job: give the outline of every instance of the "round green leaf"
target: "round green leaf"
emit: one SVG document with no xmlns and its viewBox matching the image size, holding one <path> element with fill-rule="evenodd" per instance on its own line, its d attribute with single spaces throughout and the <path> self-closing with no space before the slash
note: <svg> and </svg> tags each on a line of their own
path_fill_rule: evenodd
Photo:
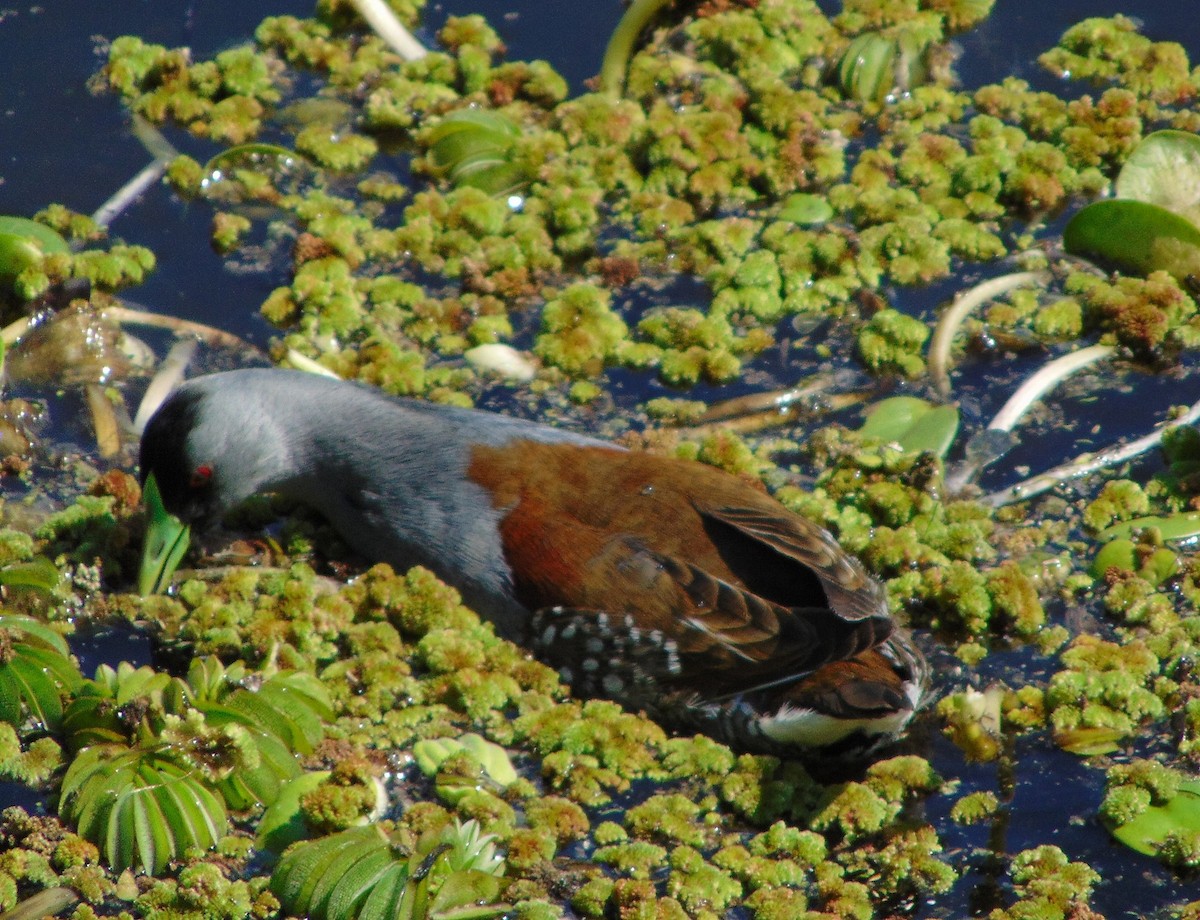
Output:
<svg viewBox="0 0 1200 920">
<path fill-rule="evenodd" d="M 833 210 L 827 199 L 823 196 L 806 193 L 797 193 L 788 197 L 784 202 L 778 216 L 780 220 L 788 221 L 803 226 L 813 226 L 823 224 L 833 216 Z"/>
<path fill-rule="evenodd" d="M 1164 269 L 1177 279 L 1200 275 L 1200 229 L 1185 218 L 1157 205 L 1133 200 L 1108 200 L 1094 203 L 1080 210 L 1069 222 L 1063 233 L 1064 246 L 1069 253 L 1110 263 L 1124 270 L 1144 275 Z"/>
<path fill-rule="evenodd" d="M 26 238 L 34 243 L 43 254 L 69 253 L 70 249 L 68 242 L 57 231 L 43 224 L 27 218 L 10 216 L 0 216 L 0 233 Z"/>
<path fill-rule="evenodd" d="M 27 237 L 10 234 L 0 233 L 0 278 L 11 279 L 27 268 L 39 264 L 43 254 L 36 241 Z"/>
<path fill-rule="evenodd" d="M 1200 137 L 1191 133 L 1174 130 L 1162 130 L 1150 134 L 1139 143 L 1123 166 L 1115 184 L 1116 196 L 1121 199 L 1129 199 L 1157 205 L 1184 216 L 1195 223 L 1200 216 Z"/>
<path fill-rule="evenodd" d="M 1200 831 L 1200 782 L 1193 781 L 1181 784 L 1178 794 L 1161 806 L 1151 806 L 1129 822 L 1111 830 L 1114 837 L 1128 847 L 1146 855 L 1155 855 L 1168 836 L 1174 834 L 1192 834 Z"/>
<path fill-rule="evenodd" d="M 929 410 L 930 403 L 917 397 L 899 396 L 882 400 L 868 409 L 865 422 L 858 431 L 860 435 L 887 441 L 898 441 L 913 423 L 915 419 Z"/>
<path fill-rule="evenodd" d="M 953 442 L 959 426 L 959 414 L 956 407 L 948 405 L 934 405 L 917 397 L 899 396 L 883 400 L 869 409 L 865 423 L 859 430 L 860 435 L 898 444 L 907 453 L 931 452 L 938 456 L 944 456 Z"/>
<path fill-rule="evenodd" d="M 1089 570 L 1093 577 L 1103 578 L 1110 569 L 1115 569 L 1122 572 L 1133 572 L 1137 569 L 1136 556 L 1136 546 L 1133 541 L 1127 539 L 1114 539 L 1103 546 L 1094 558 Z"/>
<path fill-rule="evenodd" d="M 38 265 L 46 254 L 70 252 L 70 246 L 63 237 L 50 227 L 26 218 L 0 215 L 0 279 L 10 280 L 27 268 Z"/>
</svg>

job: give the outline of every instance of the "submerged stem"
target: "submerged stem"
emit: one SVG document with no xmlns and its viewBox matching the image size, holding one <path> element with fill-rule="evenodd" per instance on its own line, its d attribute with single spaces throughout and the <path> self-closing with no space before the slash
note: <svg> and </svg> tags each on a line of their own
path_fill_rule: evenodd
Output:
<svg viewBox="0 0 1200 920">
<path fill-rule="evenodd" d="M 1062 483 L 1085 476 L 1100 469 L 1126 461 L 1150 450 L 1159 444 L 1166 431 L 1180 425 L 1191 424 L 1200 418 L 1200 401 L 1190 407 L 1183 415 L 1162 425 L 1146 435 L 1124 445 L 1116 444 L 1098 453 L 1084 454 L 1067 463 L 986 496 L 981 500 L 996 507 L 1027 499 L 1046 491 Z"/>
<path fill-rule="evenodd" d="M 211 346 L 224 347 L 241 350 L 261 356 L 261 350 L 249 342 L 233 334 L 211 326 L 191 321 L 124 306 L 105 306 L 102 311 L 108 316 L 118 322 L 167 329 L 179 335 L 194 335 Z"/>
<path fill-rule="evenodd" d="M 164 174 L 166 167 L 164 162 L 156 160 L 148 164 L 116 192 L 92 214 L 93 221 L 101 227 L 107 228 L 115 218 Z"/>
<path fill-rule="evenodd" d="M 118 190 L 91 215 L 94 222 L 107 229 L 116 217 L 163 175 L 170 161 L 180 154 L 166 138 L 160 130 L 143 117 L 135 115 L 132 124 L 133 134 L 154 159 Z"/>
<path fill-rule="evenodd" d="M 929 373 L 939 393 L 944 397 L 950 395 L 951 387 L 949 378 L 950 352 L 957 332 L 968 315 L 983 304 L 1016 288 L 1042 281 L 1046 276 L 1046 272 L 1028 271 L 1000 276 L 981 283 L 959 295 L 941 317 L 932 336 L 928 358 Z"/>
<path fill-rule="evenodd" d="M 1011 431 L 1033 404 L 1042 398 L 1046 393 L 1068 377 L 1115 352 L 1115 346 L 1094 345 L 1067 354 L 1051 361 L 1026 380 L 1008 400 L 988 426 L 989 430 Z"/>
</svg>

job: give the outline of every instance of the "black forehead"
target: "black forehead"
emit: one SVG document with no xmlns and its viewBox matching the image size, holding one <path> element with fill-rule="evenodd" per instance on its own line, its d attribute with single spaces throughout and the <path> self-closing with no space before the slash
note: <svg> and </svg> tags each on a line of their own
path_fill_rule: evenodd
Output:
<svg viewBox="0 0 1200 920">
<path fill-rule="evenodd" d="M 150 472 L 154 472 L 163 497 L 180 494 L 192 476 L 185 450 L 189 432 L 194 429 L 199 419 L 199 394 L 186 390 L 175 393 L 159 408 L 147 425 L 141 439 L 140 450 L 140 478 L 143 484 Z"/>
</svg>

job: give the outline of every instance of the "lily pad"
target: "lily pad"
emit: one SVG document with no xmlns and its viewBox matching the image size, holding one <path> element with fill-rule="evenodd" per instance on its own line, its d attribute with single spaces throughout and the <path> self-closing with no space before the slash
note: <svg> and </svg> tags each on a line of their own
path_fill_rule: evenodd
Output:
<svg viewBox="0 0 1200 920">
<path fill-rule="evenodd" d="M 1152 584 L 1157 585 L 1174 575 L 1178 570 L 1179 565 L 1176 553 L 1164 548 L 1160 548 L 1146 556 L 1138 552 L 1137 544 L 1127 538 L 1116 538 L 1104 545 L 1095 556 L 1089 570 L 1094 578 L 1103 578 L 1110 569 L 1137 574 Z"/>
<path fill-rule="evenodd" d="M 1134 533 L 1151 527 L 1157 528 L 1162 539 L 1166 541 L 1186 541 L 1200 536 L 1200 512 L 1189 512 L 1166 516 L 1150 516 L 1138 518 L 1108 527 L 1100 533 L 1100 539 L 1108 541 L 1132 537 Z"/>
<path fill-rule="evenodd" d="M 1200 781 L 1190 781 L 1180 785 L 1178 793 L 1163 805 L 1151 806 L 1126 824 L 1111 829 L 1113 836 L 1122 843 L 1140 853 L 1154 856 L 1170 835 L 1200 832 Z"/>
<path fill-rule="evenodd" d="M 858 430 L 861 435 L 899 444 L 902 450 L 913 453 L 929 452 L 941 457 L 945 456 L 957 433 L 959 422 L 959 411 L 951 405 L 936 405 L 916 397 L 901 396 L 882 400 L 869 410 L 864 425 Z"/>
<path fill-rule="evenodd" d="M 1165 270 L 1178 280 L 1200 275 L 1200 228 L 1184 217 L 1156 204 L 1131 200 L 1108 200 L 1094 203 L 1080 210 L 1068 223 L 1063 234 L 1064 247 L 1070 253 L 1107 262 L 1127 271 L 1145 275 L 1157 270 Z"/>
<path fill-rule="evenodd" d="M 1130 199 L 1157 205 L 1188 218 L 1192 223 L 1200 222 L 1200 137 L 1191 133 L 1174 130 L 1165 130 L 1152 133 L 1138 144 L 1121 170 L 1115 184 L 1116 195 L 1120 199 Z"/>
<path fill-rule="evenodd" d="M 22 271 L 40 263 L 44 255 L 69 252 L 69 246 L 65 239 L 51 228 L 30 219 L 11 216 L 0 216 L 0 279 L 10 282 Z"/>
<path fill-rule="evenodd" d="M 787 221 L 803 226 L 813 226 L 822 224 L 829 220 L 833 213 L 833 208 L 825 197 L 807 193 L 796 193 L 785 200 L 778 216 L 780 220 Z"/>
</svg>

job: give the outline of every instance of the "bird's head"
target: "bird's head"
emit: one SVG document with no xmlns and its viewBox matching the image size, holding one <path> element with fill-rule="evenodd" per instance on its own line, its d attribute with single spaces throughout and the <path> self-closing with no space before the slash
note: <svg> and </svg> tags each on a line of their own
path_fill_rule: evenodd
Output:
<svg viewBox="0 0 1200 920">
<path fill-rule="evenodd" d="M 190 528 L 202 532 L 220 521 L 228 510 L 259 491 L 275 477 L 267 470 L 274 468 L 282 448 L 260 422 L 267 409 L 249 394 L 231 389 L 223 374 L 190 381 L 166 399 L 146 425 L 140 446 L 140 473 L 147 500 L 148 520 L 141 581 L 143 591 L 159 589 L 168 582 L 174 568 L 163 555 L 171 551 L 183 556 Z"/>
</svg>

